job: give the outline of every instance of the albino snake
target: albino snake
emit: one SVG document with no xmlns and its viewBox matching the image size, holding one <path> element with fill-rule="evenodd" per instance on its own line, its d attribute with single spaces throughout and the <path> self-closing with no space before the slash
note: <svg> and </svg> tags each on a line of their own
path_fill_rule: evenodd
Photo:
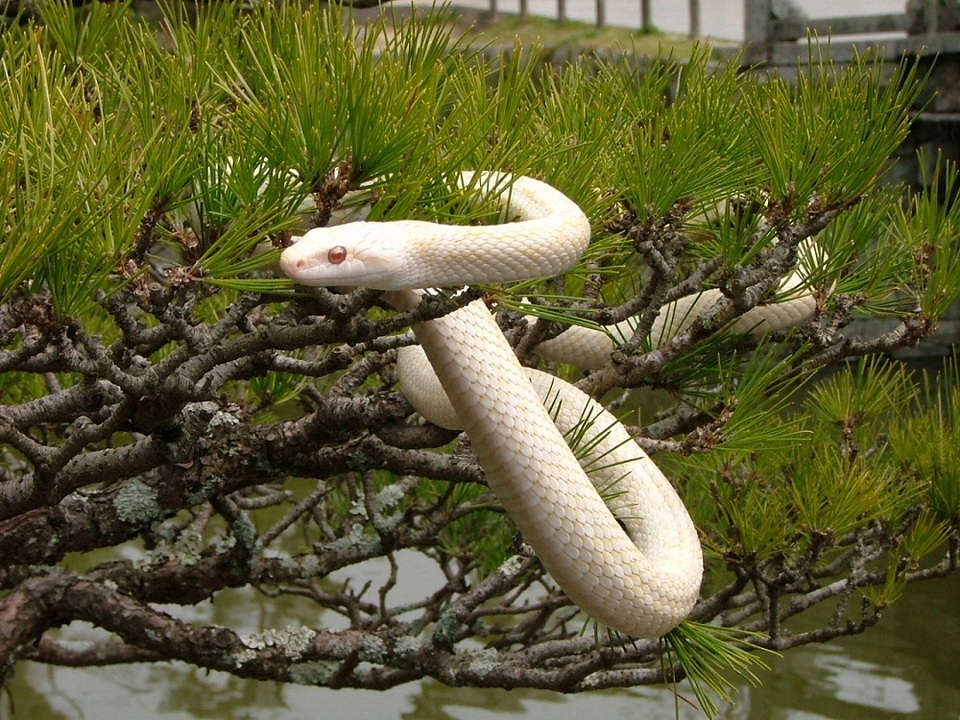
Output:
<svg viewBox="0 0 960 720">
<path fill-rule="evenodd" d="M 555 581 L 582 610 L 604 625 L 635 637 L 660 637 L 686 617 L 697 599 L 702 575 L 702 553 L 695 526 L 670 483 L 615 418 L 577 388 L 553 376 L 523 368 L 482 300 L 441 318 L 412 327 L 449 401 L 434 389 L 436 380 L 416 362 L 417 348 L 404 348 L 399 361 L 402 387 L 416 409 L 432 422 L 465 430 L 489 485 Z M 365 287 L 389 291 L 386 299 L 401 310 L 415 307 L 425 289 L 553 276 L 575 265 L 591 239 L 590 223 L 579 207 L 559 191 L 537 180 L 498 173 L 462 173 L 459 183 L 481 195 L 495 195 L 516 221 L 490 226 L 450 226 L 420 221 L 360 222 L 311 230 L 281 255 L 281 270 L 298 283 L 315 286 Z M 674 317 L 695 315 L 716 299 L 702 295 Z M 577 436 L 579 461 L 564 439 L 565 434 Z M 741 320 L 747 330 L 763 322 L 760 316 Z M 594 353 L 602 364 L 613 345 Z M 676 332 L 676 323 L 669 322 L 656 333 Z"/>
</svg>

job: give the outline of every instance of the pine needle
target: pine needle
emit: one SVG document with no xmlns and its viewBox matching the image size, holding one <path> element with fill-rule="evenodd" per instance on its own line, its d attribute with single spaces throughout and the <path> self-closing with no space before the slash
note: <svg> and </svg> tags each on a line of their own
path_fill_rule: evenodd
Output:
<svg viewBox="0 0 960 720">
<path fill-rule="evenodd" d="M 714 695 L 727 704 L 734 704 L 733 692 L 736 688 L 726 673 L 731 673 L 757 686 L 761 681 L 756 673 L 757 669 L 770 669 L 756 653 L 762 651 L 776 654 L 751 642 L 751 638 L 759 638 L 760 634 L 689 621 L 685 621 L 668 633 L 663 639 L 668 657 L 675 654 L 678 664 L 683 670 L 703 711 L 711 720 L 717 717 L 719 711 Z"/>
</svg>

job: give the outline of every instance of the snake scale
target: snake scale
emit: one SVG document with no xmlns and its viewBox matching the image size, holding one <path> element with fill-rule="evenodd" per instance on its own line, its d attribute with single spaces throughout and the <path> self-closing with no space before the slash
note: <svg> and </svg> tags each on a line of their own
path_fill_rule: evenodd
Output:
<svg viewBox="0 0 960 720">
<path fill-rule="evenodd" d="M 419 323 L 412 328 L 430 366 L 418 362 L 418 348 L 406 348 L 399 358 L 401 385 L 414 407 L 431 422 L 466 431 L 488 484 L 554 580 L 580 608 L 602 624 L 636 638 L 659 637 L 687 616 L 698 598 L 703 569 L 702 552 L 695 526 L 674 488 L 613 415 L 575 387 L 551 375 L 523 368 L 482 299 L 437 320 Z M 577 204 L 550 185 L 529 177 L 490 172 L 463 172 L 458 183 L 477 197 L 496 197 L 512 221 L 486 226 L 454 226 L 422 221 L 357 222 L 312 229 L 280 255 L 283 273 L 302 285 L 336 287 L 365 287 L 387 291 L 385 298 L 400 310 L 415 307 L 426 289 L 547 277 L 565 272 L 577 263 L 592 237 L 589 221 Z M 556 354 L 569 349 L 588 365 L 603 364 L 613 345 L 607 334 L 573 329 L 551 343 Z M 671 316 L 688 318 L 716 299 L 702 293 Z M 739 321 L 747 328 L 786 321 L 747 314 Z M 812 312 L 801 297 L 788 322 Z M 571 434 L 590 453 L 572 451 L 565 437 Z M 676 332 L 675 325 L 661 323 L 658 333 Z"/>
</svg>

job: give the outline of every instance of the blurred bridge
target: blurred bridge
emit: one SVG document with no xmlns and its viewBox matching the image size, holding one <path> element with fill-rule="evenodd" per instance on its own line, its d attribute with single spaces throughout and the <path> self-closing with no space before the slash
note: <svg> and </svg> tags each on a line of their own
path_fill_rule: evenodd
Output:
<svg viewBox="0 0 960 720">
<path fill-rule="evenodd" d="M 488 21 L 507 15 L 551 17 L 561 22 L 574 21 L 639 28 L 653 27 L 666 32 L 708 39 L 733 40 L 744 64 L 761 69 L 776 69 L 779 74 L 790 77 L 808 57 L 811 42 L 819 42 L 818 53 L 842 64 L 867 51 L 892 62 L 905 57 L 918 59 L 923 66 L 933 65 L 922 109 L 915 124 L 912 146 L 935 145 L 949 158 L 960 160 L 960 3 L 955 0 L 515 0 L 452 0 L 453 6 L 469 8 Z M 435 0 L 413 0 L 416 5 L 431 6 Z M 402 5 L 410 0 L 396 0 L 394 5 Z"/>
<path fill-rule="evenodd" d="M 902 58 L 918 60 L 922 76 L 928 69 L 926 89 L 908 137 L 888 178 L 919 187 L 930 168 L 921 168 L 917 151 L 922 148 L 928 162 L 939 156 L 960 163 L 960 3 L 955 0 L 864 0 L 683 0 L 452 0 L 455 6 L 468 7 L 490 21 L 502 15 L 535 15 L 556 18 L 559 22 L 574 21 L 639 28 L 647 27 L 691 37 L 732 41 L 717 44 L 717 52 L 739 51 L 743 64 L 759 72 L 775 71 L 780 76 L 791 77 L 806 64 L 813 43 L 817 43 L 815 58 L 826 57 L 841 65 L 868 51 L 893 65 Z M 960 341 L 960 304 L 956 304 L 942 321 L 940 333 L 915 351 L 901 351 L 898 356 L 926 357 L 949 354 Z M 414 0 L 420 4 L 431 5 L 434 0 Z"/>
</svg>

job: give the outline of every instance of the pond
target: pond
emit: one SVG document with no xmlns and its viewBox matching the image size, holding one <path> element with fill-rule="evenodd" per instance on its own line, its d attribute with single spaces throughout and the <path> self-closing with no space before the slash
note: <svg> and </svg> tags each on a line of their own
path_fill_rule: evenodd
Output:
<svg viewBox="0 0 960 720">
<path fill-rule="evenodd" d="M 490 720 L 507 716 L 543 720 L 580 720 L 599 717 L 672 718 L 678 701 L 680 719 L 704 718 L 665 686 L 567 696 L 547 691 L 509 691 L 447 687 L 431 680 L 382 692 L 321 689 L 242 680 L 218 673 L 206 673 L 176 664 L 80 669 L 54 668 L 23 662 L 9 687 L 10 697 L 0 696 L 0 718 L 94 720 L 138 718 L 228 718 L 239 720 L 297 718 L 331 718 L 455 720 Z M 911 586 L 903 598 L 887 610 L 881 623 L 863 635 L 824 645 L 803 647 L 769 659 L 770 670 L 761 673 L 762 687 L 739 684 L 734 705 L 720 712 L 723 720 L 922 720 L 957 720 L 960 716 L 960 575 Z M 693 698 L 688 688 L 678 687 L 681 697 Z"/>
</svg>

